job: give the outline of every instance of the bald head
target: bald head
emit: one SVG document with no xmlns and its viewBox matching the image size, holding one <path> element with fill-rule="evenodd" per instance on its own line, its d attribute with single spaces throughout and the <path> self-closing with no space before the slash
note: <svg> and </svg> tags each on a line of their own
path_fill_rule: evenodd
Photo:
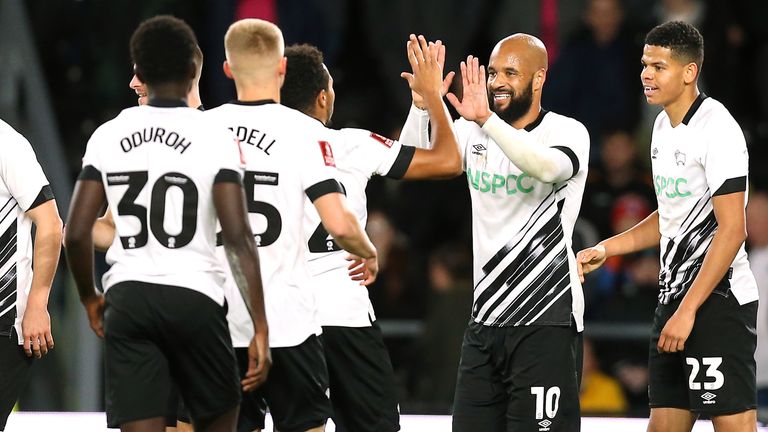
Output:
<svg viewBox="0 0 768 432">
<path fill-rule="evenodd" d="M 534 36 L 522 33 L 518 33 L 500 40 L 493 49 L 491 56 L 497 55 L 508 56 L 513 56 L 517 58 L 531 71 L 548 68 L 548 58 L 546 48 L 542 41 Z"/>
<path fill-rule="evenodd" d="M 244 19 L 231 24 L 225 36 L 225 51 L 228 64 L 235 78 L 245 80 L 259 79 L 275 70 L 282 60 L 284 52 L 284 41 L 280 29 L 272 23 L 258 19 Z"/>
<path fill-rule="evenodd" d="M 514 125 L 518 123 L 524 125 L 534 120 L 540 111 L 541 95 L 548 65 L 546 49 L 541 41 L 534 36 L 518 33 L 503 39 L 497 43 L 491 54 L 487 69 L 488 75 L 487 87 L 489 92 L 489 98 L 492 102 L 492 110 L 508 123 Z"/>
</svg>

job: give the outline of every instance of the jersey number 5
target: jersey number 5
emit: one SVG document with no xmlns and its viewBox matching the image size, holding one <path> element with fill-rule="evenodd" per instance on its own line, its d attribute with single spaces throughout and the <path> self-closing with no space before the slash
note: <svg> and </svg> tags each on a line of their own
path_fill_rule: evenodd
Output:
<svg viewBox="0 0 768 432">
<path fill-rule="evenodd" d="M 148 241 L 148 231 L 150 230 L 159 243 L 167 248 L 177 248 L 185 246 L 191 242 L 196 232 L 197 224 L 198 190 L 192 179 L 182 173 L 172 172 L 161 175 L 154 183 L 152 187 L 149 214 L 147 208 L 134 202 L 148 181 L 148 171 L 129 172 L 111 173 L 107 175 L 108 186 L 128 185 L 127 189 L 117 206 L 117 215 L 122 216 L 134 216 L 139 220 L 140 226 L 139 233 L 129 236 L 121 236 L 120 240 L 125 249 L 133 249 L 145 246 Z M 181 230 L 176 234 L 168 234 L 164 227 L 167 191 L 173 187 L 179 188 L 183 196 Z"/>
<path fill-rule="evenodd" d="M 266 202 L 255 200 L 255 185 L 271 185 L 276 187 L 277 183 L 273 181 L 258 180 L 258 178 L 264 178 L 277 179 L 278 173 L 244 171 L 244 185 L 246 198 L 247 210 L 249 214 L 261 214 L 266 220 L 266 227 L 263 232 L 258 233 L 254 233 L 255 243 L 257 247 L 264 247 L 273 244 L 279 237 L 282 230 L 282 218 L 277 208 Z M 220 231 L 217 234 L 217 246 L 223 246 L 223 239 Z"/>
</svg>

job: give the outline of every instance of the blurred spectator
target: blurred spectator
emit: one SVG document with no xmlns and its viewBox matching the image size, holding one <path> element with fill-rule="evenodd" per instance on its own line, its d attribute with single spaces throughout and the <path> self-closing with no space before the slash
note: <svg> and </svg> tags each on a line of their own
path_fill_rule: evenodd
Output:
<svg viewBox="0 0 768 432">
<path fill-rule="evenodd" d="M 550 64 L 555 61 L 563 44 L 580 24 L 582 11 L 584 10 L 585 0 L 518 0 L 514 1 L 500 1 L 493 14 L 493 22 L 491 30 L 490 40 L 498 40 L 515 33 L 526 33 L 538 36 L 546 46 Z M 481 63 L 485 61 L 483 56 L 486 53 L 477 53 L 480 57 Z"/>
<path fill-rule="evenodd" d="M 602 136 L 599 162 L 590 167 L 589 175 L 582 205 L 581 216 L 593 223 L 599 232 L 600 238 L 606 238 L 611 235 L 622 231 L 621 227 L 612 227 L 612 220 L 615 212 L 618 207 L 617 202 L 622 196 L 635 196 L 640 200 L 635 206 L 645 205 L 649 214 L 656 206 L 656 200 L 651 183 L 651 175 L 643 166 L 638 157 L 636 147 L 629 132 L 625 129 L 612 129 L 606 131 Z"/>
<path fill-rule="evenodd" d="M 457 244 L 451 244 L 439 247 L 430 257 L 429 274 L 431 291 L 428 304 L 424 333 L 420 345 L 419 356 L 422 366 L 418 374 L 419 378 L 417 396 L 424 405 L 425 410 L 444 414 L 449 413 L 452 406 L 463 335 L 470 317 L 473 298 L 472 273 L 472 263 L 469 247 Z"/>
<path fill-rule="evenodd" d="M 758 307 L 757 329 L 758 337 L 756 356 L 757 365 L 758 413 L 761 421 L 768 422 L 768 193 L 761 191 L 756 191 L 751 194 L 747 210 L 747 224 L 749 255 L 750 266 L 757 282 L 760 297 Z"/>
<path fill-rule="evenodd" d="M 703 2 L 699 0 L 661 0 L 657 5 L 658 24 L 670 21 L 683 21 L 701 29 L 705 16 L 705 6 Z"/>
<path fill-rule="evenodd" d="M 369 292 L 377 318 L 415 318 L 423 315 L 423 296 L 421 290 L 409 289 L 408 255 L 408 248 L 406 239 L 393 225 L 387 215 L 383 212 L 374 210 L 369 214 L 366 230 L 371 240 L 377 248 L 379 264 L 379 274 L 376 281 L 369 288 Z"/>
<path fill-rule="evenodd" d="M 657 301 L 659 265 L 657 252 L 653 251 L 643 251 L 636 254 L 610 257 L 589 281 L 587 292 L 587 316 L 591 319 L 616 322 L 648 321 L 649 311 L 653 311 Z M 620 233 L 637 224 L 650 214 L 651 210 L 646 201 L 636 194 L 628 193 L 617 198 L 610 211 L 610 219 L 611 235 Z"/>
<path fill-rule="evenodd" d="M 624 389 L 629 406 L 628 416 L 645 417 L 649 416 L 648 397 L 648 380 L 647 355 L 641 360 L 623 360 L 617 363 L 614 368 L 615 374 Z"/>
<path fill-rule="evenodd" d="M 608 124 L 631 128 L 635 125 L 640 107 L 639 59 L 641 55 L 641 47 L 635 43 L 633 32 L 625 25 L 623 9 L 620 0 L 590 0 L 584 13 L 584 25 L 566 44 L 557 61 L 553 64 L 547 76 L 548 88 L 543 95 L 543 106 L 582 121 L 589 131 L 592 141 L 590 161 L 597 160 L 600 148 L 599 135 L 603 127 Z"/>
<path fill-rule="evenodd" d="M 580 397 L 581 411 L 583 415 L 606 415 L 617 416 L 622 415 L 628 410 L 628 404 L 621 386 L 617 380 L 601 371 L 591 340 L 584 338 L 583 349 L 583 372 Z"/>
</svg>

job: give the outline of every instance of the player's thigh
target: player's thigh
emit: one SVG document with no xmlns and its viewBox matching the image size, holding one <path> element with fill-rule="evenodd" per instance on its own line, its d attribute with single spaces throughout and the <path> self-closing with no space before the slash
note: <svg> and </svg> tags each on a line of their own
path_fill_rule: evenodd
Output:
<svg viewBox="0 0 768 432">
<path fill-rule="evenodd" d="M 651 408 L 648 428 L 647 432 L 690 432 L 698 416 L 686 409 L 674 408 Z"/>
<path fill-rule="evenodd" d="M 271 348 L 273 363 L 268 379 L 260 390 L 266 400 L 277 430 L 283 432 L 304 431 L 323 426 L 332 415 L 331 405 L 326 393 L 328 389 L 328 374 L 322 342 L 319 337 L 312 335 L 298 346 L 282 348 Z"/>
<path fill-rule="evenodd" d="M 741 305 L 729 291 L 724 294 L 716 290 L 699 309 L 693 329 L 684 349 L 684 366 L 686 371 L 691 411 L 712 416 L 735 414 L 756 409 L 756 365 L 754 354 L 757 342 L 755 328 L 756 324 L 757 302 Z"/>
<path fill-rule="evenodd" d="M 579 387 L 579 377 L 577 369 L 581 348 L 581 339 L 574 327 L 542 326 L 534 326 L 510 329 L 505 340 L 506 356 L 504 360 L 504 384 L 509 396 L 507 408 L 507 430 L 512 431 L 545 429 L 552 432 L 578 432 L 580 428 Z"/>
<path fill-rule="evenodd" d="M 501 375 L 496 367 L 493 353 L 494 349 L 494 342 L 500 329 L 483 326 L 471 321 L 465 332 L 462 344 L 460 361 L 457 373 L 457 379 L 454 399 L 452 423 L 454 432 L 472 432 L 477 431 L 502 432 L 506 430 L 506 419 L 507 397 Z"/>
<path fill-rule="evenodd" d="M 22 390 L 28 385 L 33 358 L 27 357 L 23 350 L 22 346 L 18 344 L 18 337 L 15 330 L 10 330 L 10 337 L 6 336 L 0 337 L 0 381 L 0 430 L 4 430 L 7 419 L 15 404 Z"/>
<path fill-rule="evenodd" d="M 267 406 L 262 394 L 257 391 L 250 391 L 248 392 L 242 392 L 242 396 L 237 424 L 237 432 L 248 432 L 264 429 Z M 239 347 L 234 349 L 238 365 L 240 379 L 244 378 L 248 368 L 248 351 L 247 347 Z"/>
<path fill-rule="evenodd" d="M 334 412 L 333 418 L 339 431 L 365 431 L 388 432 L 399 430 L 399 416 L 393 368 L 379 327 L 375 324 L 370 327 L 341 327 L 329 326 L 323 327 L 323 340 L 330 381 L 330 397 Z"/>
<path fill-rule="evenodd" d="M 755 409 L 754 409 L 734 414 L 712 416 L 712 421 L 715 432 L 753 432 L 756 430 L 757 420 L 757 413 Z"/>
</svg>

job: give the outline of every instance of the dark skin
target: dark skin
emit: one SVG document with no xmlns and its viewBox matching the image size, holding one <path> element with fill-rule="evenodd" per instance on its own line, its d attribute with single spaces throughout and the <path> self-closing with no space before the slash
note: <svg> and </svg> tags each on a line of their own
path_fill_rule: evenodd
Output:
<svg viewBox="0 0 768 432">
<path fill-rule="evenodd" d="M 247 216 L 244 191 L 241 184 L 226 182 L 214 184 L 212 196 L 222 230 L 222 237 L 229 256 L 237 263 L 233 265 L 233 272 L 248 284 L 246 299 L 254 324 L 255 335 L 248 349 L 249 367 L 245 377 L 241 382 L 244 391 L 250 391 L 261 385 L 266 379 L 272 362 L 268 342 L 268 332 L 258 256 Z M 103 320 L 104 298 L 94 289 L 93 272 L 93 245 L 92 226 L 107 202 L 103 182 L 93 180 L 79 180 L 76 184 L 68 216 L 65 240 L 68 262 L 77 286 L 81 301 L 86 309 L 91 327 L 99 337 L 104 337 Z M 195 71 L 191 68 L 189 81 L 166 83 L 159 85 L 147 85 L 147 92 L 150 99 L 185 100 Z M 222 415 L 206 419 L 196 419 L 195 430 L 232 430 L 236 421 L 238 409 L 235 409 Z M 153 418 L 128 423 L 123 425 L 123 430 L 137 431 L 164 430 L 164 418 Z"/>
</svg>

